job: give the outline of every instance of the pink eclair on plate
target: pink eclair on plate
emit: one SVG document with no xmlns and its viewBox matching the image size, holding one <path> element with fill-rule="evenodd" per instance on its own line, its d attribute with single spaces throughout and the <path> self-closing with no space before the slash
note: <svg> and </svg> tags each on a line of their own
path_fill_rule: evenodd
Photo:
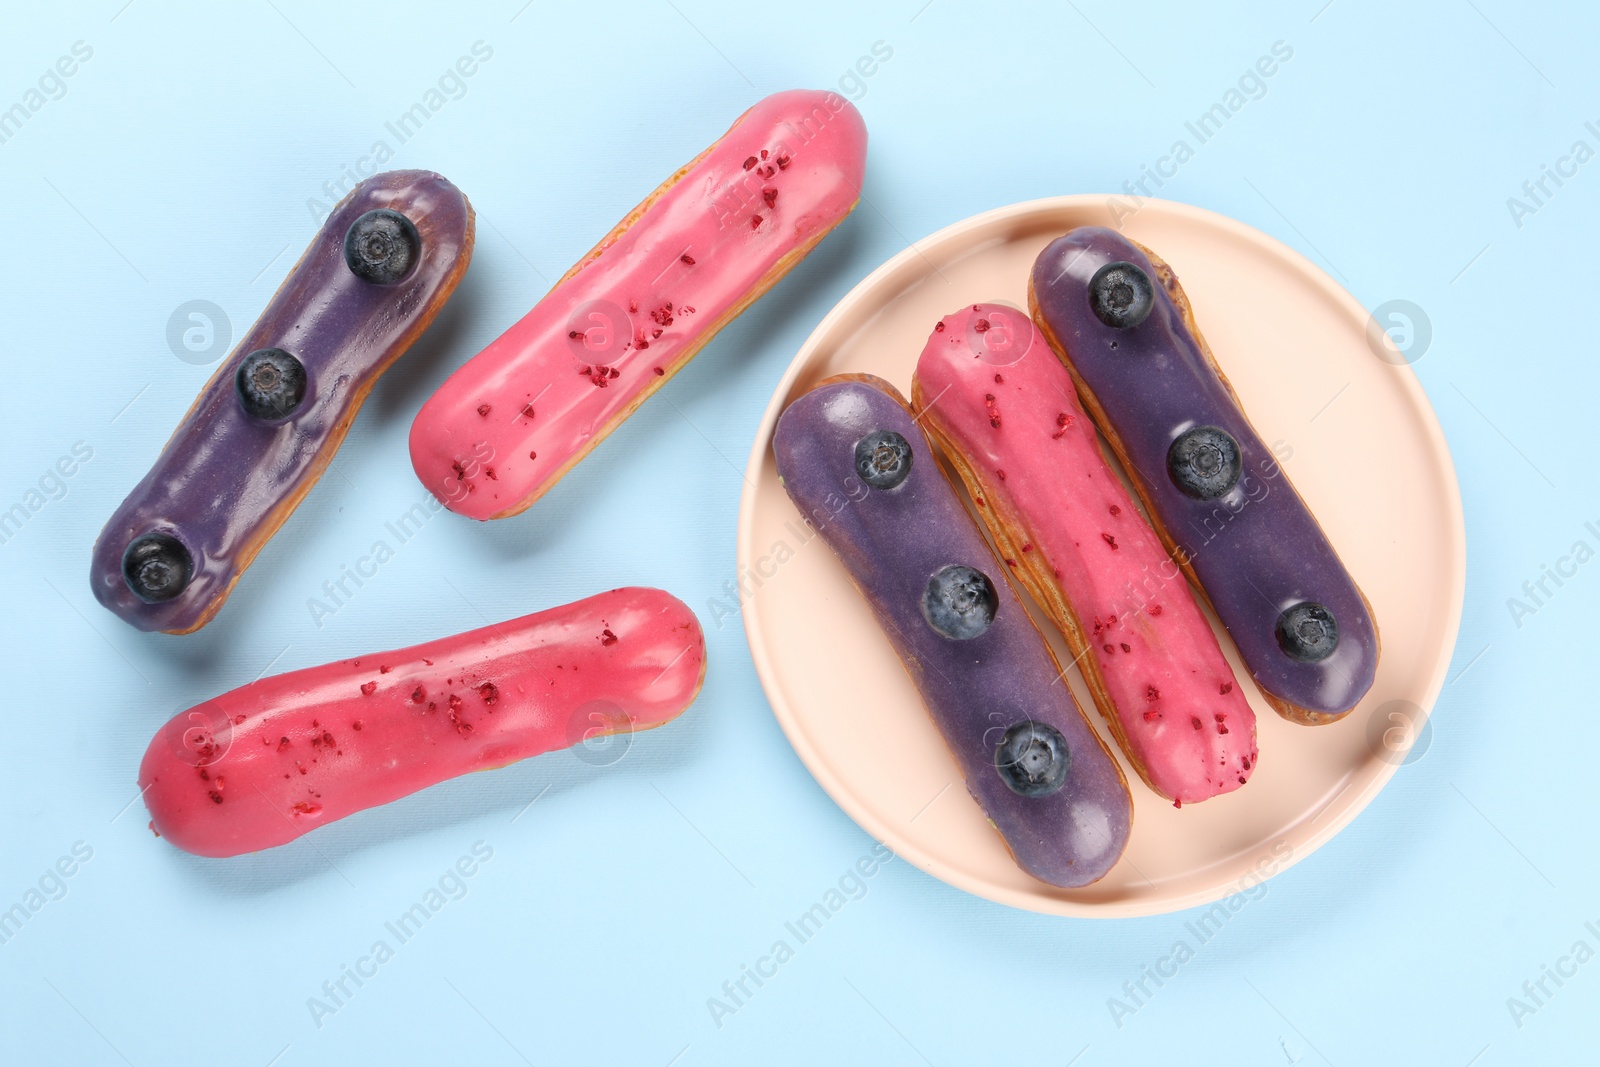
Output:
<svg viewBox="0 0 1600 1067">
<path fill-rule="evenodd" d="M 1082 411 L 1070 374 L 1033 327 L 1026 312 L 1001 304 L 976 304 L 948 316 L 936 325 L 914 371 L 913 403 L 921 421 L 965 483 L 1009 568 L 1059 627 L 1105 720 L 1134 768 L 1156 793 L 1179 804 L 1202 801 L 1245 785 L 1257 761 L 1255 717 L 1187 583 L 1103 457 L 1093 425 Z"/>
</svg>

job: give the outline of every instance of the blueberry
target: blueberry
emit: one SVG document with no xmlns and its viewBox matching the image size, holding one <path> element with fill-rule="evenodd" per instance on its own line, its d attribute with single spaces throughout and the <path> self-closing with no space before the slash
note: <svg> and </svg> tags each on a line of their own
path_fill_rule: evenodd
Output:
<svg viewBox="0 0 1600 1067">
<path fill-rule="evenodd" d="M 189 585 L 193 572 L 192 559 L 187 549 L 175 538 L 165 533 L 147 533 L 132 541 L 124 552 L 122 563 L 123 575 L 128 586 L 135 595 L 147 603 L 161 603 L 177 597 Z"/>
<path fill-rule="evenodd" d="M 1302 662 L 1320 662 L 1335 652 L 1339 640 L 1338 625 L 1332 614 L 1322 604 L 1306 601 L 1294 605 L 1281 613 L 1276 622 L 1276 634 L 1280 647 L 1292 659 Z"/>
<path fill-rule="evenodd" d="M 957 640 L 971 639 L 983 634 L 993 622 L 998 606 L 998 595 L 989 578 L 977 569 L 961 565 L 947 565 L 932 575 L 924 589 L 921 606 L 924 617 L 932 629 L 946 638 Z"/>
<path fill-rule="evenodd" d="M 1174 483 L 1186 495 L 1199 500 L 1211 500 L 1229 491 L 1238 481 L 1243 470 L 1237 442 L 1225 431 L 1215 426 L 1199 426 L 1186 431 L 1173 441 L 1167 455 L 1168 471 Z"/>
<path fill-rule="evenodd" d="M 910 473 L 913 457 L 910 445 L 902 435 L 892 430 L 881 430 L 868 434 L 856 443 L 854 463 L 857 475 L 868 485 L 877 489 L 891 489 L 902 483 Z"/>
<path fill-rule="evenodd" d="M 357 277 L 375 284 L 385 285 L 397 282 L 410 273 L 420 254 L 420 237 L 410 220 L 398 212 L 386 208 L 365 212 L 352 223 L 345 236 L 344 253 L 347 266 Z"/>
<path fill-rule="evenodd" d="M 1014 792 L 1024 797 L 1043 797 L 1058 791 L 1066 782 L 1071 760 L 1065 740 L 1061 733 L 1049 725 L 1025 718 L 1008 728 L 995 752 L 995 766 L 1005 784 Z"/>
<path fill-rule="evenodd" d="M 1149 276 L 1137 265 L 1126 262 L 1111 262 L 1099 268 L 1091 278 L 1089 288 L 1091 308 L 1098 319 L 1107 326 L 1122 329 L 1138 326 L 1150 314 L 1154 304 L 1154 289 Z"/>
<path fill-rule="evenodd" d="M 236 389 L 244 410 L 254 418 L 270 421 L 285 418 L 299 406 L 304 397 L 307 379 L 304 367 L 296 357 L 280 349 L 263 349 L 251 353 L 243 359 L 236 377 Z"/>
</svg>

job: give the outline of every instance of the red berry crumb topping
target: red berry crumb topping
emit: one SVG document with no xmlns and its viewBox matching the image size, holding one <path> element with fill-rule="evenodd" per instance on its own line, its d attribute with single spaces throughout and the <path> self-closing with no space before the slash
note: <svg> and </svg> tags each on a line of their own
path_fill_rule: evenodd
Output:
<svg viewBox="0 0 1600 1067">
<path fill-rule="evenodd" d="M 608 627 L 601 632 L 600 639 L 603 646 L 609 646 L 615 644 L 618 638 Z"/>
<path fill-rule="evenodd" d="M 486 403 L 479 405 L 477 409 L 478 414 L 482 417 L 487 417 L 491 411 L 491 406 Z"/>
<path fill-rule="evenodd" d="M 588 377 L 596 387 L 603 388 L 607 386 L 610 380 L 620 377 L 620 372 L 613 367 L 598 366 L 592 367 L 585 366 L 580 369 L 580 373 Z M 648 343 L 641 338 L 638 343 L 638 347 L 647 349 Z"/>
<path fill-rule="evenodd" d="M 985 404 L 989 418 L 992 427 L 997 429 L 1001 427 L 1001 416 L 995 403 L 996 399 L 993 393 L 985 393 Z"/>
<path fill-rule="evenodd" d="M 371 696 L 376 690 L 378 684 L 374 681 L 369 681 L 360 686 L 361 693 L 365 696 Z"/>
</svg>

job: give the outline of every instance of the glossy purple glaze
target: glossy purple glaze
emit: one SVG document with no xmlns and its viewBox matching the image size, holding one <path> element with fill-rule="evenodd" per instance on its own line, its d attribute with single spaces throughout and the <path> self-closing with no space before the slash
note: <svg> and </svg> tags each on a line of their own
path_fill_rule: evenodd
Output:
<svg viewBox="0 0 1600 1067">
<path fill-rule="evenodd" d="M 259 318 L 211 378 L 147 474 L 108 521 L 94 547 L 91 574 L 92 591 L 102 604 L 139 630 L 185 633 L 204 625 L 225 600 L 235 581 L 323 472 L 376 378 L 415 340 L 445 302 L 464 272 L 473 246 L 473 212 L 456 186 L 431 171 L 385 171 L 361 183 L 335 208 Z M 347 229 L 358 216 L 380 207 L 399 211 L 415 225 L 422 243 L 418 264 L 398 283 L 380 286 L 357 278 L 347 267 L 342 246 Z M 247 416 L 235 392 L 235 374 L 247 354 L 265 348 L 283 348 L 303 362 L 308 378 L 303 401 L 287 419 L 269 423 Z M 163 532 L 183 542 L 194 562 L 193 578 L 178 596 L 162 603 L 147 603 L 134 595 L 122 576 L 122 558 L 128 543 L 149 532 Z"/>
<path fill-rule="evenodd" d="M 1190 567 L 1257 684 L 1272 699 L 1293 706 L 1288 717 L 1322 723 L 1348 712 L 1372 686 L 1378 657 L 1377 632 L 1361 593 L 1269 448 L 1258 436 L 1226 385 L 1213 372 L 1171 293 L 1178 283 L 1168 272 L 1166 283 L 1143 251 L 1108 228 L 1082 227 L 1049 244 L 1034 263 L 1031 286 L 1035 317 L 1072 371 L 1101 430 L 1112 439 L 1153 514 Z M 1196 425 L 1224 428 L 1238 443 L 1243 475 L 1229 491 L 1213 500 L 1195 500 L 1178 489 L 1167 472 L 1167 450 L 1178 436 Z M 1153 309 L 1141 324 L 1120 330 L 1103 324 L 1091 310 L 1087 285 L 1101 265 L 1118 261 L 1134 263 L 1149 275 L 1156 291 Z M 1276 624 L 1281 611 L 1305 600 L 1327 606 L 1338 624 L 1339 641 L 1331 656 L 1319 662 L 1297 662 L 1277 643 Z M 1293 359 L 1293 338 L 1284 338 L 1284 359 Z"/>
<path fill-rule="evenodd" d="M 1126 846 L 1132 819 L 1131 799 L 1119 768 L 1080 711 L 1050 651 L 934 457 L 903 401 L 878 380 L 852 376 L 827 380 L 789 405 L 779 420 L 773 441 L 777 467 L 788 495 L 842 561 L 902 659 L 931 716 L 959 764 L 969 790 L 1005 840 L 1020 867 L 1042 881 L 1062 887 L 1084 886 L 1099 879 L 1115 864 Z M 1064 736 L 1071 758 L 1067 784 L 1050 795 L 1029 798 L 1011 791 L 995 767 L 995 749 L 1007 726 L 1028 718 L 1051 725 Z M 950 640 L 927 625 L 920 602 L 930 575 L 949 564 L 968 565 L 988 575 L 1000 598 L 992 625 L 978 637 Z M 855 477 L 854 448 L 862 436 L 879 429 L 895 430 L 909 442 L 913 455 L 910 473 L 895 489 L 872 489 Z"/>
</svg>

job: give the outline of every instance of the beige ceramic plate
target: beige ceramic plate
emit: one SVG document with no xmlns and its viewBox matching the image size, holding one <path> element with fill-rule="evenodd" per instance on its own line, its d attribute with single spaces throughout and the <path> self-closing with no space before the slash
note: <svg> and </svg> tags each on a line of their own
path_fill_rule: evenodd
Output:
<svg viewBox="0 0 1600 1067">
<path fill-rule="evenodd" d="M 1019 204 L 983 214 L 941 230 L 886 262 L 838 304 L 804 344 L 773 397 L 754 443 L 739 519 L 738 565 L 747 593 L 742 612 L 755 665 L 782 729 L 819 783 L 862 827 L 919 867 L 963 890 L 1015 907 L 1076 916 L 1129 916 L 1173 911 L 1241 893 L 1315 850 L 1350 822 L 1393 775 L 1442 687 L 1461 616 L 1465 576 L 1465 529 L 1453 466 L 1436 418 L 1414 374 L 1391 347 L 1379 359 L 1364 308 L 1318 268 L 1275 240 L 1228 218 L 1176 203 L 1149 201 L 1118 228 L 1173 264 L 1211 346 L 1263 438 L 1293 448 L 1285 467 L 1371 602 L 1383 642 L 1374 689 L 1344 721 L 1315 729 L 1282 721 L 1247 683 L 1259 723 L 1260 763 L 1249 784 L 1234 793 L 1178 810 L 1152 793 L 1123 762 L 1135 803 L 1134 831 L 1124 859 L 1098 884 L 1079 890 L 1054 889 L 1021 873 L 967 791 L 903 667 L 828 547 L 805 530 L 779 482 L 769 445 L 776 419 L 787 404 L 824 376 L 871 371 L 909 395 L 912 370 L 935 321 L 965 303 L 1003 301 L 1025 306 L 1029 266 L 1047 242 L 1074 226 L 1115 224 L 1105 197 L 1074 196 Z M 1115 752 L 1116 748 L 1073 669 L 1073 692 Z M 1051 624 L 1035 613 L 1062 663 L 1070 660 Z M 1218 634 L 1239 678 L 1247 679 L 1223 630 Z"/>
</svg>

